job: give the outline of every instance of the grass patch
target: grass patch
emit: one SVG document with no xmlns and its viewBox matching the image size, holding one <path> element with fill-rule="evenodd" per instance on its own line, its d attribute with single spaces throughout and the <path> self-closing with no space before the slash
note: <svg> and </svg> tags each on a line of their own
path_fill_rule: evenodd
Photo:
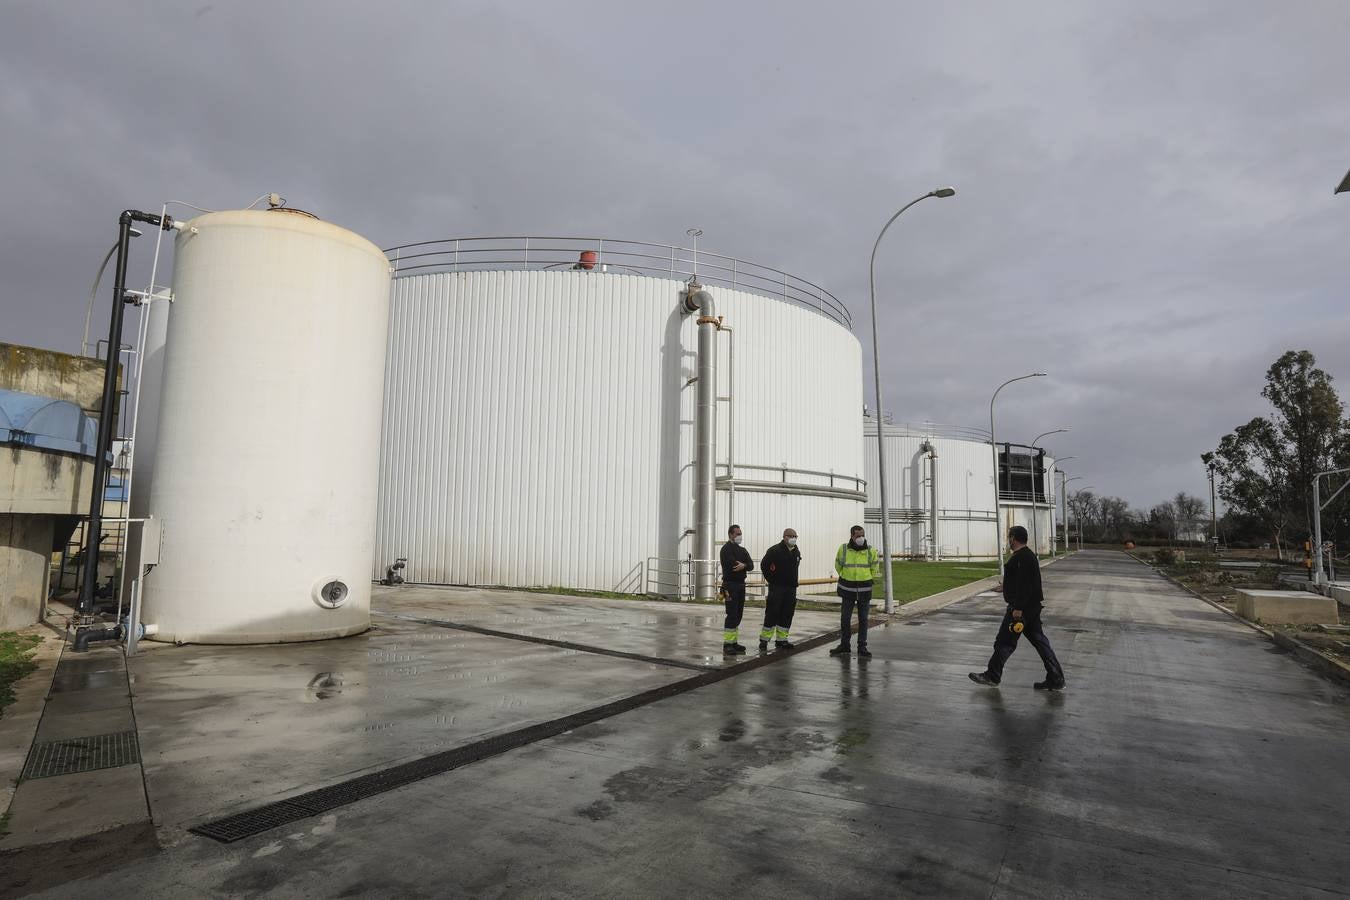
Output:
<svg viewBox="0 0 1350 900">
<path fill-rule="evenodd" d="M 893 592 L 897 604 L 903 604 L 998 574 L 997 562 L 953 561 L 949 562 L 897 561 L 892 563 Z M 874 599 L 884 597 L 883 581 L 879 579 L 874 584 Z"/>
<path fill-rule="evenodd" d="M 0 632 L 0 715 L 3 715 L 3 709 L 16 700 L 13 688 L 16 683 L 37 668 L 37 664 L 32 658 L 35 649 L 43 640 L 37 635 L 23 635 L 13 632 Z"/>
</svg>

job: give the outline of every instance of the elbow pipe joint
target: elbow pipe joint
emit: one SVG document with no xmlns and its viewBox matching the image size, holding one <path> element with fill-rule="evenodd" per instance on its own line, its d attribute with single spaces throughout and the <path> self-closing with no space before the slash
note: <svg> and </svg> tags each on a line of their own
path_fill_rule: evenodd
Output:
<svg viewBox="0 0 1350 900">
<path fill-rule="evenodd" d="M 78 631 L 73 646 L 73 652 L 86 652 L 90 643 L 94 641 L 102 641 L 119 640 L 122 636 L 122 626 L 100 628 L 85 628 Z"/>
</svg>

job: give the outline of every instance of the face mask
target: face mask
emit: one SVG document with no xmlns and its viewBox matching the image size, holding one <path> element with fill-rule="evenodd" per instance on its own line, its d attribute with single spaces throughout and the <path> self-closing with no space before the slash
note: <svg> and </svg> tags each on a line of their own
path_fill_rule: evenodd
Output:
<svg viewBox="0 0 1350 900">
<path fill-rule="evenodd" d="M 791 547 L 797 544 L 797 537 L 790 537 L 786 539 L 787 545 Z"/>
<path fill-rule="evenodd" d="M 853 543 L 857 546 L 862 547 L 865 543 L 865 537 L 860 536 L 853 539 Z"/>
<path fill-rule="evenodd" d="M 734 543 L 738 545 L 742 543 L 742 535 L 737 535 L 732 538 Z"/>
</svg>

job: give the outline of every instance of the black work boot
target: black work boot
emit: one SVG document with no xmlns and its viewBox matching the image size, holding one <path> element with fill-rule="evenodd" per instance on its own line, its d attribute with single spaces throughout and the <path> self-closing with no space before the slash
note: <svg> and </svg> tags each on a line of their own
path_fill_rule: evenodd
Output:
<svg viewBox="0 0 1350 900">
<path fill-rule="evenodd" d="M 860 646 L 858 650 L 858 655 L 862 658 L 871 658 L 872 654 L 868 648 L 864 646 Z"/>
<path fill-rule="evenodd" d="M 758 650 L 760 653 L 764 653 L 768 651 L 768 644 L 767 640 L 761 639 L 758 643 Z"/>
<path fill-rule="evenodd" d="M 775 649 L 780 650 L 785 650 L 794 648 L 795 645 L 791 642 L 787 640 L 777 640 L 775 643 Z"/>
<path fill-rule="evenodd" d="M 724 656 L 733 656 L 740 655 L 745 653 L 745 648 L 733 643 L 724 643 L 723 650 Z"/>
<path fill-rule="evenodd" d="M 829 651 L 829 655 L 834 656 L 851 655 L 851 647 L 847 644 L 841 644 Z"/>
<path fill-rule="evenodd" d="M 992 686 L 999 686 L 999 681 L 994 679 L 988 672 L 973 672 L 968 674 L 968 677 L 974 682 L 981 685 Z"/>
<path fill-rule="evenodd" d="M 1062 678 L 1057 679 L 1048 675 L 1045 681 L 1034 683 L 1033 688 L 1038 691 L 1063 691 L 1066 687 L 1066 681 Z"/>
</svg>

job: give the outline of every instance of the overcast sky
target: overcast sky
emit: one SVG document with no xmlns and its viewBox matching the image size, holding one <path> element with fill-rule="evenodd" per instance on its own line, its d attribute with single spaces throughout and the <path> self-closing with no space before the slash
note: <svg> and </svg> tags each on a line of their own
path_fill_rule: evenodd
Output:
<svg viewBox="0 0 1350 900">
<path fill-rule="evenodd" d="M 869 341 L 867 262 L 878 229 L 900 205 L 936 186 L 955 184 L 959 196 L 917 205 L 889 232 L 878 263 L 885 400 L 898 419 L 987 426 L 989 394 L 1001 380 L 1040 368 L 1051 376 L 1012 386 L 999 399 L 1000 438 L 1025 441 L 1054 428 L 1072 429 L 1049 445 L 1092 485 L 1146 507 L 1178 491 L 1207 491 L 1198 456 L 1234 426 L 1266 410 L 1259 393 L 1265 368 L 1285 349 L 1310 348 L 1345 390 L 1350 384 L 1350 195 L 1331 196 L 1350 164 L 1350 2 L 1299 2 L 676 3 L 166 3 L 0 2 L 0 310 L 0 339 L 77 352 L 90 283 L 122 209 L 182 200 L 210 208 L 236 208 L 271 190 L 384 246 L 436 237 L 482 234 L 589 234 L 679 243 L 690 225 L 704 229 L 703 247 L 784 269 L 826 286 L 852 308 L 859 338 Z M 142 237 L 134 272 L 143 284 L 150 243 Z"/>
</svg>

